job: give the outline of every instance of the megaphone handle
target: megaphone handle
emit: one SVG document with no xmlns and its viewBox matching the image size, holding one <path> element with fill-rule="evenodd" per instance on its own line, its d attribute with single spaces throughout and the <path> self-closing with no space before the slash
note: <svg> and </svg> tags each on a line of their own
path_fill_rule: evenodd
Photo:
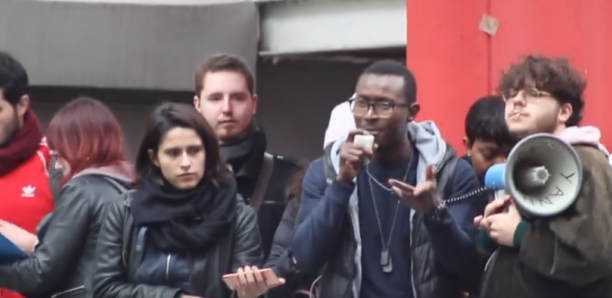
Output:
<svg viewBox="0 0 612 298">
<path fill-rule="evenodd" d="M 504 195 L 507 193 L 503 190 L 499 190 L 495 192 L 495 198 L 494 196 L 493 200 L 502 200 Z M 507 207 L 506 205 L 502 211 L 504 213 L 508 213 L 509 211 L 510 206 L 508 204 Z"/>
</svg>

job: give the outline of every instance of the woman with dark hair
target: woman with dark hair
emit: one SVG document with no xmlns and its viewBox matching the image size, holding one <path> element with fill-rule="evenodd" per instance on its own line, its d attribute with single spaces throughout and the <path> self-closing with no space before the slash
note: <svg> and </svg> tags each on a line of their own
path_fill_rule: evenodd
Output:
<svg viewBox="0 0 612 298">
<path fill-rule="evenodd" d="M 31 257 L 17 261 L 0 265 L 0 287 L 19 292 L 28 297 L 85 297 L 85 280 L 93 262 L 98 233 L 103 217 L 105 203 L 118 196 L 133 182 L 134 174 L 133 168 L 126 160 L 124 154 L 124 140 L 121 128 L 113 113 L 102 103 L 96 100 L 82 97 L 70 102 L 57 112 L 49 124 L 47 136 L 50 147 L 57 152 L 56 158 L 61 165 L 64 173 L 59 194 L 53 213 L 46 217 L 39 226 L 37 235 L 30 234 L 6 221 L 0 223 L 2 233 L 27 252 L 31 252 Z"/>
<path fill-rule="evenodd" d="M 235 180 L 220 157 L 218 142 L 210 126 L 193 107 L 185 104 L 166 103 L 158 107 L 152 114 L 138 152 L 136 167 L 139 178 L 137 189 L 129 193 L 109 207 L 106 220 L 101 229 L 93 272 L 93 298 L 177 298 L 184 297 L 228 298 L 232 294 L 222 279 L 222 275 L 251 267 L 262 263 L 261 243 L 254 211 L 237 198 Z M 249 291 L 238 293 L 241 298 L 253 298 L 262 294 Z"/>
</svg>

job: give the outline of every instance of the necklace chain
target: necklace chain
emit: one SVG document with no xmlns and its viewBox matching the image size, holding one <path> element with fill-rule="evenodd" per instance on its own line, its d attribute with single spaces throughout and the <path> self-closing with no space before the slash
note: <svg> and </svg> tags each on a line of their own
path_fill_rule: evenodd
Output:
<svg viewBox="0 0 612 298">
<path fill-rule="evenodd" d="M 372 202 L 374 206 L 375 216 L 377 221 L 377 225 L 379 230 L 381 243 L 382 245 L 383 251 L 387 251 L 390 244 L 396 223 L 398 212 L 399 214 L 400 201 L 398 198 L 397 203 L 395 210 L 391 228 L 386 243 L 384 237 L 381 224 L 376 201 L 373 189 L 372 181 L 373 181 L 385 190 L 394 193 L 392 189 L 384 185 L 371 175 L 369 171 L 369 166 L 366 166 L 365 171 L 368 176 L 368 179 L 370 190 Z M 402 182 L 406 182 L 408 174 L 410 170 L 412 163 L 412 158 L 410 156 L 408 166 L 404 175 Z"/>
</svg>

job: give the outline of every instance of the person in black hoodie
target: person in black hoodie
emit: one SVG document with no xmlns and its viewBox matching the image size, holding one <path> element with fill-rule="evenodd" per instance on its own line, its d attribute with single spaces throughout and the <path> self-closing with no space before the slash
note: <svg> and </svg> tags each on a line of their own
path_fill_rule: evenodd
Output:
<svg viewBox="0 0 612 298">
<path fill-rule="evenodd" d="M 472 165 L 481 183 L 484 183 L 484 177 L 489 167 L 495 164 L 504 162 L 510 150 L 516 141 L 510 134 L 506 125 L 504 115 L 505 103 L 502 96 L 484 96 L 479 99 L 470 107 L 465 120 L 465 131 L 466 135 L 463 140 L 466 149 L 468 153 L 462 157 Z"/>
</svg>

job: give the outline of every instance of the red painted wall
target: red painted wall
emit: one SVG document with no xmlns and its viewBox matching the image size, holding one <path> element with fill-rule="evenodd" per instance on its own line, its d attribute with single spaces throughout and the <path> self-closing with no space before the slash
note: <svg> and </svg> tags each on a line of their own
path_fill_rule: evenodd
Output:
<svg viewBox="0 0 612 298">
<path fill-rule="evenodd" d="M 502 71 L 522 55 L 530 53 L 569 58 L 571 63 L 582 72 L 587 81 L 585 118 L 582 124 L 598 126 L 602 131 L 604 144 L 612 148 L 612 121 L 607 121 L 605 117 L 612 118 L 612 30 L 612 1 L 606 0 L 577 1 L 573 0 L 478 0 L 462 1 L 440 0 L 407 0 L 408 43 L 407 50 L 407 65 L 416 75 L 418 86 L 418 98 L 422 106 L 419 120 L 432 119 L 440 126 L 445 138 L 462 153 L 461 139 L 464 135 L 464 117 L 471 103 L 479 97 L 493 93 Z M 478 25 L 484 13 L 499 19 L 500 26 L 495 36 L 490 36 L 479 30 Z"/>
</svg>

